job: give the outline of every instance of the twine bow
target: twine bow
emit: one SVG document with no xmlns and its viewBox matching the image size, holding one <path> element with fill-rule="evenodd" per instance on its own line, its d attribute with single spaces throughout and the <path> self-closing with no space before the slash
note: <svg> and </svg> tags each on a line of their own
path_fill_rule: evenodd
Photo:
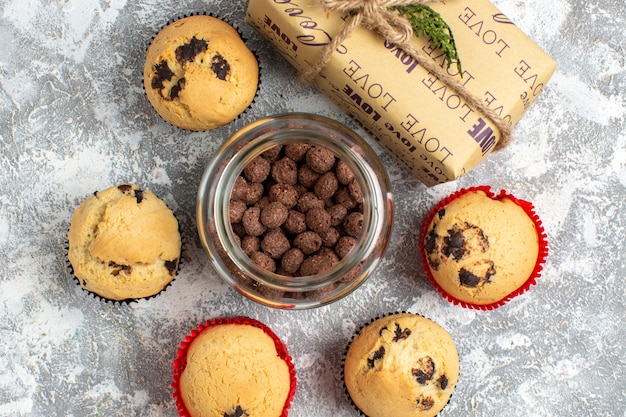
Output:
<svg viewBox="0 0 626 417">
<path fill-rule="evenodd" d="M 512 131 L 510 125 L 495 112 L 487 106 L 485 102 L 467 90 L 464 85 L 448 75 L 442 68 L 412 45 L 410 41 L 413 36 L 413 29 L 407 19 L 389 9 L 394 6 L 421 4 L 440 2 L 444 0 L 321 0 L 321 4 L 326 11 L 347 14 L 344 25 L 338 35 L 324 48 L 320 57 L 316 64 L 304 71 L 300 77 L 301 82 L 309 85 L 326 65 L 332 54 L 350 34 L 357 27 L 361 25 L 370 30 L 378 33 L 386 40 L 396 45 L 428 71 L 433 74 L 448 87 L 452 88 L 472 106 L 477 109 L 500 130 L 501 137 L 496 146 L 495 151 L 501 150 L 512 141 Z"/>
</svg>

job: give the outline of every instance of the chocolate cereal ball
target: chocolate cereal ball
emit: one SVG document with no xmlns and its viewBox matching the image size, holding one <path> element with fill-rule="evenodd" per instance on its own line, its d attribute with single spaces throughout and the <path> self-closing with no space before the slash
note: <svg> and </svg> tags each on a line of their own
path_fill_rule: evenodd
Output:
<svg viewBox="0 0 626 417">
<path fill-rule="evenodd" d="M 340 262 L 340 260 L 338 256 L 334 250 L 328 247 L 323 247 L 318 251 L 318 255 L 325 257 L 328 261 L 328 262 L 331 267 L 335 265 Z"/>
<path fill-rule="evenodd" d="M 262 210 L 271 202 L 270 198 L 266 196 L 264 196 L 254 203 L 254 206 L 259 208 Z"/>
<path fill-rule="evenodd" d="M 331 217 L 331 226 L 337 226 L 342 224 L 343 220 L 347 214 L 347 209 L 344 205 L 340 204 L 335 204 L 330 206 L 327 210 Z"/>
<path fill-rule="evenodd" d="M 277 145 L 265 151 L 260 155 L 271 162 L 272 162 L 276 161 L 279 157 L 282 149 L 283 149 L 283 145 Z"/>
<path fill-rule="evenodd" d="M 257 207 L 252 206 L 247 209 L 244 213 L 242 219 L 242 223 L 244 227 L 245 231 L 248 235 L 256 236 L 260 236 L 266 231 L 266 227 L 262 223 L 260 219 L 261 213 L 261 209 Z"/>
<path fill-rule="evenodd" d="M 319 177 L 314 186 L 314 192 L 319 198 L 323 200 L 331 198 L 337 191 L 339 182 L 334 172 L 328 171 Z"/>
<path fill-rule="evenodd" d="M 260 245 L 260 240 L 257 236 L 247 235 L 241 238 L 241 247 L 245 254 L 249 256 L 252 253 L 260 250 L 261 246 Z"/>
<path fill-rule="evenodd" d="M 337 160 L 335 172 L 339 182 L 343 185 L 347 185 L 355 179 L 354 174 L 345 162 L 341 160 Z"/>
<path fill-rule="evenodd" d="M 270 201 L 276 201 L 282 203 L 286 207 L 290 209 L 294 207 L 297 203 L 299 198 L 298 192 L 294 186 L 290 184 L 281 183 L 272 185 L 269 190 L 269 197 Z"/>
<path fill-rule="evenodd" d="M 305 156 L 307 152 L 310 147 L 310 145 L 306 143 L 291 143 L 284 146 L 284 151 L 286 156 L 297 162 L 301 161 Z"/>
<path fill-rule="evenodd" d="M 244 168 L 243 172 L 246 179 L 250 182 L 263 182 L 269 175 L 271 166 L 269 161 L 261 156 L 257 156 Z"/>
<path fill-rule="evenodd" d="M 359 184 L 357 180 L 355 179 L 354 179 L 349 183 L 348 188 L 350 194 L 354 200 L 358 203 L 363 203 L 363 194 Z"/>
<path fill-rule="evenodd" d="M 299 211 L 294 210 L 290 210 L 287 219 L 283 225 L 286 232 L 296 235 L 306 231 L 307 228 L 306 223 L 306 218 L 305 214 Z"/>
<path fill-rule="evenodd" d="M 253 183 L 248 183 L 244 196 L 243 200 L 248 204 L 252 204 L 256 202 L 263 196 L 264 192 L 264 188 L 262 183 L 255 182 Z"/>
<path fill-rule="evenodd" d="M 322 174 L 330 170 L 334 166 L 335 162 L 335 157 L 333 152 L 323 147 L 317 146 L 311 146 L 306 155 L 306 162 L 309 167 L 316 172 Z"/>
<path fill-rule="evenodd" d="M 355 209 L 357 207 L 358 203 L 352 196 L 348 188 L 346 187 L 340 187 L 337 191 L 333 197 L 335 202 L 344 206 L 349 210 Z"/>
<path fill-rule="evenodd" d="M 250 254 L 250 258 L 254 264 L 260 268 L 270 272 L 276 272 L 276 264 L 274 260 L 268 255 L 260 251 L 256 251 Z"/>
<path fill-rule="evenodd" d="M 298 171 L 298 179 L 299 183 L 308 189 L 313 188 L 320 177 L 320 174 L 316 172 L 307 165 L 305 164 L 300 167 Z"/>
<path fill-rule="evenodd" d="M 262 251 L 274 259 L 280 259 L 291 247 L 290 243 L 286 236 L 279 229 L 275 229 L 268 232 L 265 236 L 261 242 L 261 247 Z"/>
<path fill-rule="evenodd" d="M 330 261 L 325 255 L 314 255 L 304 259 L 300 267 L 300 274 L 303 276 L 315 275 L 323 272 L 333 267 Z"/>
<path fill-rule="evenodd" d="M 317 208 L 324 208 L 324 201 L 318 197 L 312 192 L 307 192 L 301 196 L 298 201 L 297 206 L 300 211 L 304 213 L 308 212 L 310 209 Z"/>
<path fill-rule="evenodd" d="M 235 180 L 231 194 L 231 200 L 240 200 L 244 201 L 248 190 L 248 183 L 243 176 L 238 176 Z"/>
<path fill-rule="evenodd" d="M 347 234 L 355 238 L 359 238 L 363 226 L 364 218 L 363 214 L 359 212 L 352 212 L 345 217 L 343 222 L 344 230 Z"/>
<path fill-rule="evenodd" d="M 301 249 L 304 254 L 311 254 L 319 250 L 322 244 L 322 240 L 320 236 L 316 233 L 312 231 L 306 231 L 296 236 L 293 242 L 293 245 L 298 248 Z"/>
<path fill-rule="evenodd" d="M 260 216 L 260 220 L 263 225 L 269 228 L 275 228 L 281 226 L 286 220 L 288 216 L 289 210 L 285 205 L 280 202 L 275 201 L 270 203 L 262 209 Z"/>
<path fill-rule="evenodd" d="M 306 223 L 309 229 L 317 233 L 321 233 L 326 231 L 330 228 L 331 224 L 331 215 L 323 208 L 316 207 L 310 210 L 306 214 Z"/>
<path fill-rule="evenodd" d="M 349 236 L 343 236 L 339 238 L 337 243 L 335 247 L 335 251 L 338 256 L 341 259 L 345 258 L 355 245 L 356 243 L 356 238 Z"/>
<path fill-rule="evenodd" d="M 298 170 L 296 162 L 291 159 L 287 157 L 283 157 L 283 158 L 277 161 L 272 165 L 271 170 L 271 174 L 273 179 L 278 183 L 283 183 L 292 185 L 297 183 L 297 178 Z"/>
<path fill-rule="evenodd" d="M 290 248 L 283 256 L 280 265 L 285 272 L 291 274 L 295 274 L 298 270 L 304 259 L 304 253 L 300 249 L 296 248 Z"/>
<path fill-rule="evenodd" d="M 243 215 L 247 208 L 246 203 L 240 200 L 231 200 L 229 206 L 229 219 L 231 223 L 240 223 L 242 219 Z"/>
<path fill-rule="evenodd" d="M 338 241 L 340 235 L 339 231 L 335 228 L 333 227 L 329 227 L 326 231 L 319 233 L 320 237 L 322 238 L 322 242 L 323 246 L 330 247 L 334 247 Z"/>
</svg>

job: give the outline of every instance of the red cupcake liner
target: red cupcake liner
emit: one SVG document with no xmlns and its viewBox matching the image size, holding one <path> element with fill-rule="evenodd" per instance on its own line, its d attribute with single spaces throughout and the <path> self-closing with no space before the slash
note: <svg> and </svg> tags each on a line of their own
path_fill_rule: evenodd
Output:
<svg viewBox="0 0 626 417">
<path fill-rule="evenodd" d="M 222 318 L 210 319 L 205 322 L 198 325 L 197 329 L 193 329 L 180 344 L 176 357 L 173 362 L 173 381 L 170 386 L 174 391 L 172 396 L 175 400 L 175 405 L 180 417 L 191 417 L 180 394 L 179 379 L 187 364 L 187 355 L 189 347 L 195 338 L 204 330 L 210 327 L 229 324 L 249 325 L 259 328 L 273 339 L 277 353 L 280 358 L 286 362 L 289 370 L 291 382 L 291 386 L 280 417 L 288 417 L 288 411 L 296 391 L 296 378 L 295 367 L 292 359 L 287 350 L 286 346 L 272 330 L 264 324 L 254 319 L 243 316 Z"/>
<path fill-rule="evenodd" d="M 442 200 L 434 207 L 430 211 L 422 224 L 420 236 L 420 251 L 424 269 L 429 280 L 440 294 L 447 300 L 455 305 L 459 305 L 465 308 L 488 311 L 500 307 L 516 297 L 527 291 L 530 287 L 536 284 L 536 280 L 541 276 L 542 269 L 548 255 L 548 246 L 547 237 L 541 221 L 535 211 L 533 204 L 527 201 L 519 199 L 503 190 L 497 195 L 491 191 L 491 186 L 485 185 L 460 189 Z M 534 224 L 538 237 L 538 243 L 539 249 L 537 259 L 533 270 L 528 279 L 518 288 L 500 300 L 490 304 L 480 305 L 471 303 L 457 299 L 446 292 L 435 280 L 430 270 L 424 245 L 427 230 L 433 218 L 437 213 L 441 209 L 455 199 L 469 192 L 474 192 L 476 191 L 482 191 L 491 199 L 496 200 L 509 199 L 522 208 Z"/>
</svg>

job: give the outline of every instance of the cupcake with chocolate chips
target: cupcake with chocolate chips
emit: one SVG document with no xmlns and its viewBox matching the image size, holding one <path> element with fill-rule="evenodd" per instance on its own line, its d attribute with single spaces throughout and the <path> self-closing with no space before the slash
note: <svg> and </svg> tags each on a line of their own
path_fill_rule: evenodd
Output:
<svg viewBox="0 0 626 417">
<path fill-rule="evenodd" d="M 420 242 L 422 257 L 428 277 L 442 295 L 450 301 L 465 307 L 486 310 L 498 307 L 527 290 L 538 278 L 548 252 L 546 235 L 531 203 L 518 199 L 504 191 L 496 196 L 487 185 L 461 190 L 449 196 L 432 209 L 423 224 Z"/>
<path fill-rule="evenodd" d="M 347 351 L 344 364 L 344 381 L 346 389 L 354 405 L 365 417 L 431 417 L 437 415 L 448 403 L 459 377 L 459 361 L 456 346 L 449 333 L 436 323 L 419 315 L 408 313 L 396 313 L 375 320 L 361 329 L 351 342 Z"/>
<path fill-rule="evenodd" d="M 259 75 L 258 63 L 254 55 L 247 47 L 237 31 L 229 24 L 217 18 L 206 15 L 194 15 L 177 20 L 163 28 L 156 36 L 147 50 L 144 72 L 144 86 L 148 100 L 163 119 L 174 125 L 187 130 L 200 131 L 213 129 L 231 122 L 251 104 L 257 91 Z"/>
<path fill-rule="evenodd" d="M 161 292 L 174 278 L 178 268 L 181 252 L 181 239 L 177 220 L 166 204 L 149 190 L 140 188 L 135 184 L 123 183 L 104 190 L 96 192 L 82 203 L 73 214 L 68 234 L 68 260 L 74 277 L 81 287 L 103 299 L 115 301 L 129 301 L 141 298 L 149 298 Z"/>
<path fill-rule="evenodd" d="M 271 329 L 262 323 L 248 317 L 235 317 L 209 320 L 190 333 L 181 344 L 174 361 L 172 386 L 178 412 L 181 417 L 241 417 L 245 416 L 266 417 L 286 417 L 293 397 L 295 393 L 296 381 L 294 366 L 285 346 Z"/>
</svg>

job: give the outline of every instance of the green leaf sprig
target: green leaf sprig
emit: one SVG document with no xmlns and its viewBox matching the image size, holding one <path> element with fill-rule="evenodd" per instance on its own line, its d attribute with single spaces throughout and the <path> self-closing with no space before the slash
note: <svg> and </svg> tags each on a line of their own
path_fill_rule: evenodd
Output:
<svg viewBox="0 0 626 417">
<path fill-rule="evenodd" d="M 395 10 L 407 19 L 411 25 L 416 36 L 422 34 L 430 39 L 437 47 L 443 51 L 446 56 L 448 64 L 448 69 L 455 62 L 459 73 L 462 78 L 462 67 L 455 41 L 451 29 L 441 16 L 441 15 L 428 6 L 420 4 L 409 5 L 393 6 L 389 9 Z"/>
</svg>

